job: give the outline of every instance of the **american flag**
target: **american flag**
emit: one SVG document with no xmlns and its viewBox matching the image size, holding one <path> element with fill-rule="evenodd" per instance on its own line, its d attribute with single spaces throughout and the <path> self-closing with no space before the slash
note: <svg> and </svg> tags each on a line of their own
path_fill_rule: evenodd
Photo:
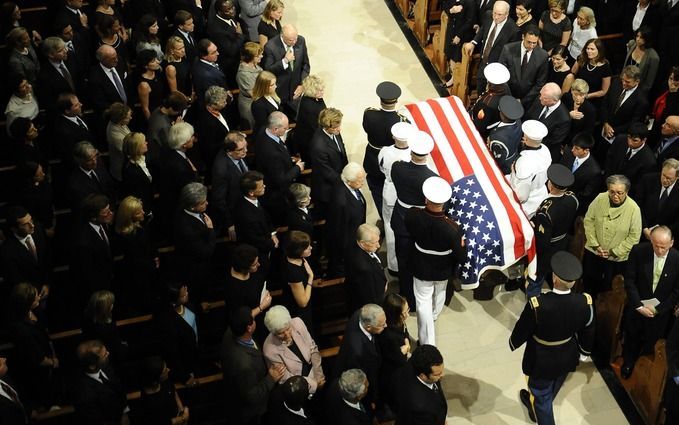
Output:
<svg viewBox="0 0 679 425">
<path fill-rule="evenodd" d="M 452 96 L 446 98 L 430 99 L 405 106 L 413 124 L 433 137 L 435 147 L 431 154 L 433 165 L 439 175 L 451 184 L 453 191 L 449 213 L 464 230 L 467 253 L 467 260 L 459 270 L 463 289 L 473 289 L 478 287 L 480 277 L 487 269 L 506 269 L 523 257 L 528 256 L 528 276 L 535 277 L 536 265 L 535 246 L 533 229 L 508 183 L 495 163 L 459 98 Z"/>
</svg>

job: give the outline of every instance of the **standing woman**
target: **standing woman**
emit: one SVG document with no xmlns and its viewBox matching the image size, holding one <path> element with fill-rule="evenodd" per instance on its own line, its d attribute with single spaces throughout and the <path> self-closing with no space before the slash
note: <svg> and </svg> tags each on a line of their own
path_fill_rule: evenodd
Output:
<svg viewBox="0 0 679 425">
<path fill-rule="evenodd" d="M 124 64 L 126 70 L 128 69 L 129 57 L 127 46 L 128 37 L 127 32 L 121 31 L 122 26 L 120 20 L 115 16 L 103 15 L 99 20 L 95 27 L 96 32 L 99 38 L 98 45 L 108 45 L 114 48 L 118 56 L 119 63 Z"/>
<path fill-rule="evenodd" d="M 597 38 L 596 23 L 594 12 L 590 7 L 581 7 L 577 13 L 576 21 L 573 26 L 573 30 L 570 41 L 568 45 L 568 49 L 570 56 L 569 63 L 573 63 L 581 53 L 585 43 L 589 40 Z"/>
<path fill-rule="evenodd" d="M 565 13 L 566 7 L 566 0 L 549 0 L 548 3 L 549 10 L 545 11 L 540 18 L 539 25 L 541 32 L 541 45 L 550 55 L 553 48 L 559 45 L 567 46 L 572 30 L 572 23 Z"/>
<path fill-rule="evenodd" d="M 18 204 L 26 208 L 33 218 L 44 226 L 46 234 L 50 237 L 54 236 L 54 229 L 56 222 L 55 217 L 54 198 L 52 186 L 48 180 L 41 164 L 32 161 L 28 161 L 18 167 L 19 174 L 18 197 Z"/>
<path fill-rule="evenodd" d="M 448 15 L 448 23 L 446 33 L 444 52 L 449 64 L 450 79 L 442 85 L 446 88 L 452 87 L 454 74 L 458 66 L 462 60 L 462 54 L 461 47 L 464 42 L 470 41 L 473 36 L 473 26 L 476 20 L 476 6 L 474 0 L 444 0 L 442 7 L 443 11 Z"/>
<path fill-rule="evenodd" d="M 394 379 L 400 369 L 406 365 L 410 355 L 410 337 L 406 324 L 410 311 L 409 306 L 405 298 L 395 293 L 390 293 L 385 296 L 382 306 L 386 317 L 386 327 L 382 333 L 377 336 L 377 342 L 381 350 L 382 358 L 382 366 L 380 370 L 380 392 L 385 395 L 385 400 L 392 410 L 396 410 L 399 387 Z"/>
<path fill-rule="evenodd" d="M 534 5 L 534 0 L 516 0 L 515 10 L 517 18 L 516 23 L 519 28 L 520 28 L 520 32 L 523 32 L 523 28 L 526 28 L 531 25 L 539 26 L 532 14 L 532 10 Z"/>
<path fill-rule="evenodd" d="M 0 39 L 4 39 L 11 30 L 17 27 L 25 27 L 21 22 L 21 11 L 19 7 L 16 3 L 8 1 L 3 3 L 0 6 Z M 35 45 L 40 45 L 42 38 L 38 31 L 34 30 L 28 29 L 32 40 Z"/>
<path fill-rule="evenodd" d="M 586 99 L 590 100 L 598 111 L 603 98 L 610 88 L 612 71 L 609 63 L 605 56 L 605 52 L 603 44 L 601 40 L 597 38 L 587 41 L 582 52 L 573 66 L 571 71 L 574 76 L 583 80 L 589 85 L 589 92 L 586 96 Z M 563 91 L 569 91 L 571 86 L 566 86 Z"/>
<path fill-rule="evenodd" d="M 126 135 L 130 133 L 129 124 L 132 118 L 132 109 L 123 103 L 115 102 L 105 111 L 104 115 L 108 120 L 106 131 L 106 136 L 109 149 L 109 170 L 112 177 L 118 182 L 122 182 L 122 170 L 125 160 L 123 152 L 123 142 Z"/>
<path fill-rule="evenodd" d="M 303 95 L 300 102 L 295 130 L 293 134 L 292 147 L 293 154 L 299 153 L 303 161 L 309 161 L 310 157 L 310 142 L 313 135 L 319 127 L 318 119 L 322 110 L 326 109 L 326 105 L 323 98 L 324 95 L 325 85 L 321 78 L 314 74 L 311 74 L 302 81 Z"/>
<path fill-rule="evenodd" d="M 563 95 L 561 100 L 568 110 L 571 118 L 570 134 L 566 140 L 571 141 L 576 134 L 583 132 L 591 135 L 594 130 L 596 115 L 596 110 L 589 100 L 586 99 L 589 89 L 588 83 L 581 79 L 576 79 L 572 84 L 570 92 Z"/>
<path fill-rule="evenodd" d="M 127 38 L 127 31 L 124 26 L 122 17 L 120 13 L 116 10 L 115 6 L 116 0 L 97 0 L 96 4 L 97 3 L 94 14 L 94 21 L 95 27 L 101 18 L 105 16 L 109 16 L 114 17 L 119 21 L 120 25 L 119 32 L 119 36 Z"/>
<path fill-rule="evenodd" d="M 142 388 L 139 401 L 130 413 L 136 424 L 157 425 L 180 425 L 188 423 L 190 417 L 189 408 L 184 405 L 169 377 L 170 370 L 164 360 L 160 356 L 155 356 L 144 359 L 140 376 Z"/>
<path fill-rule="evenodd" d="M 313 334 L 311 299 L 313 285 L 314 275 L 313 271 L 307 259 L 311 254 L 312 249 L 310 236 L 304 232 L 296 231 L 291 231 L 285 248 L 286 258 L 284 266 L 284 274 L 288 285 L 284 287 L 284 292 L 287 302 L 285 303 L 290 311 L 292 316 L 299 317 L 305 324 L 307 328 Z"/>
<path fill-rule="evenodd" d="M 624 66 L 631 65 L 635 65 L 639 67 L 640 73 L 639 88 L 647 93 L 654 84 L 660 62 L 659 55 L 653 47 L 653 32 L 651 28 L 646 26 L 642 26 L 636 32 L 635 39 L 628 42 L 627 47 L 627 54 L 625 59 Z"/>
<path fill-rule="evenodd" d="M 170 36 L 166 44 L 166 54 L 165 59 L 166 63 L 165 70 L 165 76 L 169 92 L 181 92 L 190 102 L 194 96 L 191 78 L 191 65 L 187 58 L 184 42 L 179 36 Z"/>
<path fill-rule="evenodd" d="M 165 80 L 162 74 L 161 63 L 157 56 L 156 52 L 152 50 L 141 50 L 137 56 L 137 92 L 140 104 L 145 120 L 148 120 L 153 110 L 160 106 L 165 96 Z"/>
<path fill-rule="evenodd" d="M 5 110 L 6 128 L 8 134 L 13 120 L 19 117 L 27 118 L 33 120 L 39 115 L 39 106 L 35 96 L 34 96 L 31 83 L 22 75 L 16 75 L 9 78 L 8 87 L 12 93 Z"/>
<path fill-rule="evenodd" d="M 111 292 L 107 290 L 101 290 L 95 292 L 91 295 L 85 310 L 85 315 L 82 328 L 83 340 L 89 340 L 96 339 L 104 343 L 111 355 L 111 362 L 117 369 L 127 357 L 129 353 L 129 347 L 126 341 L 121 339 L 116 323 L 113 317 L 113 311 L 115 303 L 115 295 Z"/>
<path fill-rule="evenodd" d="M 133 196 L 141 199 L 142 203 L 146 206 L 147 210 L 151 211 L 153 205 L 155 190 L 153 166 L 147 165 L 145 155 L 148 151 L 148 143 L 144 134 L 139 132 L 133 132 L 125 136 L 123 143 L 123 153 L 126 159 L 123 165 L 121 176 L 123 185 L 122 192 L 122 196 Z"/>
<path fill-rule="evenodd" d="M 265 127 L 270 114 L 275 111 L 280 111 L 280 99 L 276 93 L 276 76 L 272 73 L 268 71 L 262 71 L 257 77 L 252 92 L 252 101 L 251 110 L 254 120 L 253 134 L 257 134 L 261 128 Z"/>
<path fill-rule="evenodd" d="M 40 70 L 40 65 L 38 57 L 31 44 L 30 36 L 27 30 L 22 27 L 18 27 L 11 30 L 6 37 L 7 48 L 10 49 L 8 65 L 9 67 L 10 75 L 19 76 L 23 75 L 31 84 L 35 84 Z"/>
<path fill-rule="evenodd" d="M 239 88 L 238 104 L 238 108 L 241 118 L 247 122 L 251 129 L 254 125 L 254 118 L 251 111 L 252 97 L 252 91 L 259 73 L 264 69 L 259 65 L 263 56 L 263 50 L 262 46 L 254 42 L 246 42 L 243 47 L 241 54 L 241 59 L 236 76 L 236 80 Z"/>
<path fill-rule="evenodd" d="M 150 14 L 146 14 L 141 17 L 137 25 L 135 33 L 136 35 L 135 51 L 139 53 L 144 50 L 153 50 L 155 53 L 159 61 L 163 58 L 164 54 L 163 54 L 159 36 L 159 27 L 157 17 Z"/>
<path fill-rule="evenodd" d="M 268 40 L 280 35 L 282 26 L 280 21 L 281 21 L 285 7 L 281 0 L 270 0 L 267 4 L 262 15 L 260 22 L 258 25 L 259 41 L 260 45 L 263 49 Z"/>
<path fill-rule="evenodd" d="M 552 66 L 548 68 L 548 75 L 547 82 L 555 82 L 563 90 L 564 85 L 569 87 L 572 82 L 573 78 L 570 67 L 566 61 L 568 53 L 565 46 L 559 45 L 554 48 L 550 56 L 550 61 Z"/>
</svg>

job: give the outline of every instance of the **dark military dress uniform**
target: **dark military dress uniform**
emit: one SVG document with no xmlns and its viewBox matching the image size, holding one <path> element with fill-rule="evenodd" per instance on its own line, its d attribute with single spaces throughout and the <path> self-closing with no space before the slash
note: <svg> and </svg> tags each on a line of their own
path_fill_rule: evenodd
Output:
<svg viewBox="0 0 679 425">
<path fill-rule="evenodd" d="M 364 112 L 362 124 L 368 140 L 364 157 L 363 166 L 367 174 L 366 179 L 377 208 L 378 214 L 382 213 L 382 194 L 385 177 L 380 171 L 378 160 L 378 156 L 381 149 L 394 143 L 391 132 L 391 127 L 398 122 L 407 122 L 406 117 L 402 115 L 395 110 L 386 110 L 369 107 Z M 381 82 L 376 89 L 377 94 L 383 103 L 394 104 L 401 93 L 401 89 L 396 84 L 389 82 Z"/>
<path fill-rule="evenodd" d="M 501 121 L 491 126 L 490 132 L 488 138 L 488 146 L 498 166 L 505 175 L 510 174 L 512 163 L 516 160 L 523 133 L 521 126 L 522 122 L 521 119 L 524 113 L 524 110 L 520 102 L 515 98 L 511 96 L 503 96 L 498 103 L 498 107 Z"/>
<path fill-rule="evenodd" d="M 573 371 L 579 363 L 580 354 L 589 356 L 594 342 L 595 320 L 591 296 L 585 293 L 580 294 L 569 291 L 550 292 L 530 298 L 512 332 L 509 343 L 512 352 L 526 343 L 522 366 L 523 373 L 528 376 L 528 385 L 531 395 L 522 390 L 521 395 L 522 402 L 528 407 L 531 420 L 536 418 L 540 425 L 554 424 L 552 403 L 569 372 Z M 556 276 L 565 281 L 571 281 L 579 279 L 582 273 L 582 267 L 576 257 L 566 251 L 558 251 L 552 258 L 551 266 Z"/>
<path fill-rule="evenodd" d="M 489 134 L 488 126 L 500 121 L 500 117 L 498 108 L 500 99 L 506 95 L 510 95 L 510 90 L 507 84 L 502 84 L 498 85 L 491 85 L 490 89 L 480 96 L 477 101 L 472 107 L 470 114 L 475 125 L 482 138 L 485 140 Z"/>
</svg>

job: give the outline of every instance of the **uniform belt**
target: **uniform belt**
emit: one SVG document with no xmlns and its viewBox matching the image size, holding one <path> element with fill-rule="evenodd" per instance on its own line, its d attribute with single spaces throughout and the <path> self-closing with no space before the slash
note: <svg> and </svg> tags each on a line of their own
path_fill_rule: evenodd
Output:
<svg viewBox="0 0 679 425">
<path fill-rule="evenodd" d="M 368 142 L 368 146 L 378 151 L 381 151 L 382 147 L 377 147 Z"/>
<path fill-rule="evenodd" d="M 454 251 L 451 249 L 444 251 L 437 251 L 425 249 L 420 246 L 416 243 L 415 242 L 415 246 L 417 250 L 423 253 L 431 255 L 441 256 L 445 256 L 450 254 Z"/>
<path fill-rule="evenodd" d="M 550 242 L 557 242 L 563 239 L 568 235 L 566 234 L 562 234 L 562 235 L 554 237 L 550 239 Z"/>
<path fill-rule="evenodd" d="M 424 207 L 425 206 L 411 205 L 407 204 L 403 202 L 399 199 L 397 199 L 397 203 L 401 205 L 403 207 L 407 209 L 410 208 L 414 208 L 423 209 Z"/>
<path fill-rule="evenodd" d="M 542 345 L 549 346 L 559 346 L 565 344 L 570 341 L 572 337 L 567 338 L 567 339 L 556 341 L 547 341 L 540 338 L 534 335 L 533 334 L 533 339 L 537 342 Z"/>
</svg>

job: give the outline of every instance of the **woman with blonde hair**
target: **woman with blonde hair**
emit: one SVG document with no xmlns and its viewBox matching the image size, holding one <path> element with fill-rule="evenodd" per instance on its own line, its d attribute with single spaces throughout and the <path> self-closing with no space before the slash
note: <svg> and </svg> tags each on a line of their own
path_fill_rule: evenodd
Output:
<svg viewBox="0 0 679 425">
<path fill-rule="evenodd" d="M 323 98 L 325 89 L 325 84 L 319 76 L 311 74 L 302 81 L 303 95 L 301 99 L 297 118 L 297 122 L 292 142 L 293 148 L 293 153 L 299 153 L 303 161 L 309 161 L 310 142 L 314 133 L 318 128 L 318 119 L 321 111 L 327 108 Z"/>
<path fill-rule="evenodd" d="M 592 38 L 597 38 L 596 23 L 594 12 L 591 8 L 583 6 L 578 10 L 576 20 L 573 26 L 573 30 L 571 35 L 571 39 L 568 45 L 568 49 L 571 59 L 570 63 L 576 60 L 582 51 L 585 43 Z"/>
<path fill-rule="evenodd" d="M 155 190 L 153 175 L 153 167 L 147 166 L 145 154 L 148 152 L 148 143 L 144 134 L 137 132 L 132 132 L 125 136 L 123 143 L 123 154 L 126 158 L 122 168 L 123 195 L 132 195 L 141 199 L 148 209 L 152 209 Z"/>
<path fill-rule="evenodd" d="M 113 310 L 115 303 L 115 296 L 111 291 L 105 290 L 101 290 L 95 292 L 91 295 L 85 310 L 85 319 L 82 326 L 83 336 L 85 340 L 96 339 L 102 341 L 111 354 L 112 364 L 118 364 L 127 357 L 129 350 L 127 343 L 120 338 L 115 321 L 113 319 Z"/>
<path fill-rule="evenodd" d="M 191 65 L 187 57 L 184 42 L 179 36 L 170 36 L 166 44 L 165 55 L 166 66 L 165 67 L 165 76 L 168 88 L 170 92 L 179 91 L 190 100 L 194 97 L 190 71 Z"/>
<path fill-rule="evenodd" d="M 239 112 L 241 117 L 248 122 L 250 128 L 254 127 L 254 118 L 251 111 L 252 97 L 252 91 L 257 78 L 263 69 L 259 64 L 263 56 L 263 50 L 262 46 L 254 42 L 246 42 L 241 52 L 241 59 L 236 76 L 236 80 L 239 88 L 238 105 Z"/>
<path fill-rule="evenodd" d="M 282 26 L 280 21 L 281 21 L 285 7 L 283 2 L 280 0 L 271 0 L 267 3 L 258 26 L 259 39 L 259 43 L 262 49 L 269 39 L 273 38 L 280 35 Z"/>
<path fill-rule="evenodd" d="M 252 101 L 251 110 L 254 120 L 253 134 L 256 134 L 261 128 L 265 127 L 270 114 L 275 111 L 280 111 L 280 99 L 276 93 L 276 76 L 272 73 L 268 71 L 262 71 L 257 77 L 252 92 Z"/>
<path fill-rule="evenodd" d="M 596 119 L 596 109 L 586 97 L 589 91 L 589 86 L 585 80 L 577 79 L 572 83 L 570 92 L 563 95 L 562 100 L 563 104 L 568 108 L 571 119 L 570 135 L 567 140 L 572 140 L 575 135 L 582 132 L 589 134 L 593 133 Z"/>
</svg>

